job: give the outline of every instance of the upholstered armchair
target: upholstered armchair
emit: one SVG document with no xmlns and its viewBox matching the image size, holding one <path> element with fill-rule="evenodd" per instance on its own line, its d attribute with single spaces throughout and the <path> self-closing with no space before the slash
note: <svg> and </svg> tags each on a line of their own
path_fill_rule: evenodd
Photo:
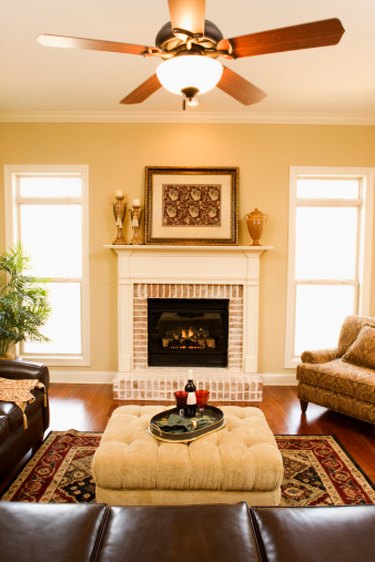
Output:
<svg viewBox="0 0 375 562">
<path fill-rule="evenodd" d="M 375 318 L 351 315 L 345 318 L 340 331 L 337 348 L 303 352 L 301 356 L 302 363 L 297 367 L 297 395 L 300 400 L 302 412 L 306 412 L 307 406 L 311 402 L 370 423 L 375 424 Z"/>
</svg>

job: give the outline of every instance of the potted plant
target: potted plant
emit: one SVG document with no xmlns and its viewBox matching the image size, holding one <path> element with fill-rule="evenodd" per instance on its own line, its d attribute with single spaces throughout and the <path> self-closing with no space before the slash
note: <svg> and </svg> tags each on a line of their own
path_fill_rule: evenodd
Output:
<svg viewBox="0 0 375 562">
<path fill-rule="evenodd" d="M 25 274 L 25 270 L 30 269 L 30 258 L 24 254 L 21 244 L 17 243 L 7 251 L 0 255 L 0 357 L 10 359 L 15 357 L 8 350 L 19 342 L 27 340 L 36 341 L 50 341 L 40 331 L 50 314 L 51 310 L 48 300 L 47 289 L 32 276 Z"/>
</svg>

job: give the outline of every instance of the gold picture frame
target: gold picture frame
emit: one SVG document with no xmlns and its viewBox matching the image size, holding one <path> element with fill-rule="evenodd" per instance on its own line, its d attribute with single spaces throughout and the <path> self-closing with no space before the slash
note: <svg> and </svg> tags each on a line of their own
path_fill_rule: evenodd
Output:
<svg viewBox="0 0 375 562">
<path fill-rule="evenodd" d="M 239 169 L 235 167 L 145 167 L 145 244 L 191 245 L 238 245 L 238 191 Z"/>
</svg>

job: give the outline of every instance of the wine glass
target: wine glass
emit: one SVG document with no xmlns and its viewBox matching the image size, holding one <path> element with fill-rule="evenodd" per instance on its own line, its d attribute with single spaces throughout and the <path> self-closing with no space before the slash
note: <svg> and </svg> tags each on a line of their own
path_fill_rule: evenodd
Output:
<svg viewBox="0 0 375 562">
<path fill-rule="evenodd" d="M 209 396 L 209 391 L 204 389 L 199 389 L 197 390 L 196 391 L 196 397 L 198 410 L 200 414 L 200 416 L 203 416 L 203 413 L 206 406 L 208 402 Z"/>
<path fill-rule="evenodd" d="M 186 406 L 188 392 L 183 390 L 178 390 L 174 393 L 175 395 L 176 405 L 179 411 L 179 415 L 183 417 L 184 411 L 184 409 Z"/>
</svg>

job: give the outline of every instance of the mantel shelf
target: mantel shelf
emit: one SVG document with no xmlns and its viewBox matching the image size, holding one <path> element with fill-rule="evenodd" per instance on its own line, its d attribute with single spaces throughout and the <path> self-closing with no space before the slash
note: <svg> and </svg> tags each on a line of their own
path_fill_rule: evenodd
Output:
<svg viewBox="0 0 375 562">
<path fill-rule="evenodd" d="M 137 245 L 116 245 L 111 244 L 103 246 L 106 248 L 111 249 L 117 253 L 120 252 L 130 252 L 134 253 L 141 252 L 170 252 L 187 253 L 192 252 L 197 253 L 214 252 L 237 253 L 253 253 L 260 254 L 268 250 L 274 249 L 274 247 L 266 245 L 250 246 L 225 246 L 217 245 L 213 246 L 197 245 L 153 245 L 149 244 Z"/>
</svg>

